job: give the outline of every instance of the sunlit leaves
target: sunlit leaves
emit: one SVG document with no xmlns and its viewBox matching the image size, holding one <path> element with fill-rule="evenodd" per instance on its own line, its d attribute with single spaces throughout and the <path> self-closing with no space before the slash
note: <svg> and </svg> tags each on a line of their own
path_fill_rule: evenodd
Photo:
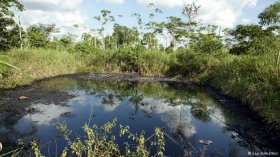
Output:
<svg viewBox="0 0 280 157">
<path fill-rule="evenodd" d="M 14 14 L 12 10 L 11 12 L 11 8 L 14 8 L 20 10 L 18 11 L 22 11 L 24 10 L 24 6 L 17 0 L 0 0 L 0 14 L 3 14 L 9 16 L 14 16 Z"/>
<path fill-rule="evenodd" d="M 260 24 L 263 25 L 270 25 L 279 24 L 280 22 L 280 2 L 278 1 L 268 7 L 261 13 L 260 13 L 258 17 L 260 20 Z"/>
<path fill-rule="evenodd" d="M 164 134 L 161 129 L 157 128 L 156 127 L 154 135 L 147 139 L 145 137 L 145 133 L 143 130 L 140 135 L 130 132 L 129 126 L 124 126 L 120 125 L 119 137 L 126 139 L 131 139 L 131 144 L 125 143 L 125 152 L 121 151 L 119 146 L 116 142 L 116 137 L 112 132 L 116 127 L 117 119 L 113 119 L 113 121 L 107 123 L 100 127 L 94 125 L 91 127 L 87 124 L 82 127 L 85 133 L 84 137 L 79 136 L 72 140 L 69 137 L 71 133 L 67 128 L 65 123 L 58 124 L 58 129 L 64 137 L 68 144 L 62 152 L 62 156 L 66 156 L 69 149 L 73 155 L 80 157 L 85 156 L 140 156 L 147 157 L 151 155 L 151 151 L 153 147 L 157 149 L 155 156 L 164 156 L 165 145 Z M 37 157 L 42 157 L 40 150 L 37 143 L 33 141 L 32 148 Z"/>
</svg>

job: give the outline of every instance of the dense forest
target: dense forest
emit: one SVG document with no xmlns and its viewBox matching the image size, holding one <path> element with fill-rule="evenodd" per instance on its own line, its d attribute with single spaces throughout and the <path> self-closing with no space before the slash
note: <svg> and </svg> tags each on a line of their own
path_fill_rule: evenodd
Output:
<svg viewBox="0 0 280 157">
<path fill-rule="evenodd" d="M 141 14 L 133 13 L 130 17 L 136 19 L 138 25 L 130 27 L 119 24 L 117 18 L 113 16 L 110 10 L 102 10 L 99 15 L 92 19 L 100 23 L 100 28 L 94 28 L 89 32 L 85 32 L 79 37 L 69 33 L 59 36 L 54 35 L 61 30 L 54 24 L 34 24 L 24 29 L 19 22 L 15 21 L 15 10 L 24 12 L 24 6 L 17 0 L 1 0 L 0 11 L 0 88 L 10 88 L 27 85 L 35 80 L 63 74 L 80 73 L 114 73 L 137 74 L 143 76 L 151 76 L 172 77 L 185 79 L 195 83 L 212 86 L 225 94 L 241 100 L 243 104 L 247 105 L 268 123 L 268 127 L 280 129 L 280 47 L 280 2 L 278 1 L 269 6 L 258 15 L 259 24 L 239 25 L 232 29 L 222 29 L 218 26 L 212 25 L 205 25 L 197 17 L 201 8 L 196 3 L 186 4 L 182 10 L 183 18 L 170 16 L 164 21 L 156 21 L 155 17 L 163 12 L 152 3 L 147 6 L 150 10 L 148 21 L 144 21 Z M 111 34 L 105 33 L 109 25 L 113 25 Z M 159 42 L 159 38 L 167 37 L 165 44 Z M 78 29 L 79 25 L 72 26 Z"/>
</svg>

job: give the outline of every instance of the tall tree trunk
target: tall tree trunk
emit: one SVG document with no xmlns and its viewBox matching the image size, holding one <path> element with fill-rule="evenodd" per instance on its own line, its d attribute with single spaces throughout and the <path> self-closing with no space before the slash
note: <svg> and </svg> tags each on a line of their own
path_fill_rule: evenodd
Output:
<svg viewBox="0 0 280 157">
<path fill-rule="evenodd" d="M 23 47 L 22 34 L 21 25 L 20 16 L 18 16 L 19 20 L 19 31 L 20 43 L 20 47 L 22 51 Z"/>
<path fill-rule="evenodd" d="M 280 51 L 279 49 L 277 60 L 277 67 L 279 65 L 280 57 Z"/>
<path fill-rule="evenodd" d="M 109 34 L 109 47 L 111 44 L 111 38 Z"/>
</svg>

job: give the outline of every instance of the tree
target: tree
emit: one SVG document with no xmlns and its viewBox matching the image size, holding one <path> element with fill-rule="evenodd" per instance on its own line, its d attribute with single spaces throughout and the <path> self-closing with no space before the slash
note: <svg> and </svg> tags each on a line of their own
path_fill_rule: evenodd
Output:
<svg viewBox="0 0 280 157">
<path fill-rule="evenodd" d="M 36 25 L 32 25 L 27 28 L 27 32 L 28 46 L 31 47 L 46 47 L 50 41 L 50 35 L 59 31 L 56 27 L 55 24 L 46 25 L 44 24 L 34 24 Z"/>
<path fill-rule="evenodd" d="M 198 11 L 200 7 L 201 6 L 196 5 L 196 3 L 194 2 L 190 4 L 186 4 L 183 9 L 182 14 L 188 18 L 188 22 L 187 23 L 188 28 L 187 30 L 188 32 L 192 32 L 194 31 L 194 27 L 197 25 L 198 21 L 196 21 L 196 19 L 198 15 Z"/>
<path fill-rule="evenodd" d="M 271 25 L 279 25 L 280 19 L 280 1 L 278 1 L 266 8 L 265 9 L 262 13 L 260 13 L 258 17 L 260 20 L 260 22 L 259 23 L 264 26 Z"/>
<path fill-rule="evenodd" d="M 19 46 L 20 41 L 19 36 L 19 27 L 15 22 L 13 19 L 14 15 L 14 12 L 10 10 L 13 8 L 20 11 L 23 11 L 24 7 L 18 0 L 1 0 L 0 7 L 0 50 L 5 51 L 13 47 L 15 47 Z M 9 26 L 9 30 L 8 28 Z"/>
<path fill-rule="evenodd" d="M 59 40 L 62 46 L 67 47 L 72 46 L 70 45 L 74 45 L 74 41 L 75 35 L 71 34 L 72 33 L 68 33 L 64 35 L 59 39 Z"/>
<path fill-rule="evenodd" d="M 263 26 L 270 26 L 270 29 L 277 29 L 279 34 L 280 15 L 280 1 L 278 1 L 268 7 L 261 13 L 260 13 L 258 17 L 260 20 L 259 24 L 260 23 Z M 277 63 L 275 64 L 279 65 L 280 59 L 280 49 L 278 52 Z"/>
<path fill-rule="evenodd" d="M 198 35 L 201 30 L 201 28 L 198 27 L 200 23 L 199 22 L 197 19 L 198 13 L 200 6 L 195 3 L 197 2 L 193 1 L 193 3 L 185 4 L 185 5 L 182 12 L 183 16 L 187 17 L 187 22 L 186 20 L 185 28 L 186 32 L 184 37 L 187 39 L 185 40 L 190 42 L 186 43 L 186 46 L 188 46 L 190 45 L 192 40 L 199 37 L 196 36 L 198 31 Z"/>
<path fill-rule="evenodd" d="M 196 42 L 194 43 L 192 43 L 191 48 L 192 48 L 196 51 L 194 52 L 206 53 L 221 52 L 224 46 L 220 37 L 215 35 L 214 33 L 206 34 L 200 33 L 198 37 Z"/>
<path fill-rule="evenodd" d="M 0 35 L 1 33 L 0 40 L 0 50 L 5 51 L 10 49 L 14 47 L 19 47 L 21 39 L 20 41 L 19 31 L 19 27 L 14 21 L 12 18 L 3 17 L 2 18 L 0 13 L 0 15 Z M 10 27 L 9 29 L 7 28 Z"/>
<path fill-rule="evenodd" d="M 239 25 L 233 30 L 231 34 L 233 35 L 236 41 L 236 45 L 235 43 L 230 51 L 231 53 L 238 54 L 259 54 L 271 52 L 276 53 L 278 52 L 278 58 L 280 58 L 280 54 L 279 50 L 280 46 L 279 42 L 280 40 L 279 36 L 280 30 L 279 23 L 280 25 L 280 2 L 278 1 L 273 4 L 267 7 L 264 11 L 260 13 L 258 17 L 260 20 L 259 25 Z M 278 64 L 279 60 L 277 63 Z"/>
<path fill-rule="evenodd" d="M 22 11 L 24 10 L 24 6 L 17 0 L 0 0 L 1 3 L 0 8 L 0 14 L 5 15 L 11 17 L 12 17 L 14 16 L 14 12 L 9 9 L 14 8 L 20 10 L 18 11 Z"/>
<path fill-rule="evenodd" d="M 274 33 L 274 29 L 263 29 L 262 26 L 258 25 L 238 25 L 231 33 L 234 37 L 236 41 L 236 44 L 234 44 L 232 50 L 231 48 L 230 53 L 237 54 L 259 54 L 266 53 L 272 51 L 277 51 L 279 48 L 279 37 Z"/>
<path fill-rule="evenodd" d="M 142 44 L 148 46 L 148 48 L 153 49 L 157 48 L 158 42 L 157 44 L 157 39 L 154 33 L 148 32 L 149 33 L 145 33 L 143 36 L 143 39 Z"/>
<path fill-rule="evenodd" d="M 124 26 L 116 24 L 115 23 L 114 28 L 113 37 L 115 38 L 116 44 L 118 48 L 123 45 L 131 45 L 136 44 L 134 43 L 138 41 L 138 38 L 137 38 L 139 34 L 138 33 L 137 29 L 136 28 L 132 29 L 131 29 L 126 26 Z"/>
<path fill-rule="evenodd" d="M 151 14 L 150 12 L 149 17 L 150 21 L 146 24 L 146 28 L 149 30 L 151 30 L 150 32 L 146 33 L 143 35 L 143 39 L 142 44 L 147 45 L 150 49 L 155 48 L 157 48 L 157 38 L 156 36 L 158 27 L 158 23 L 155 21 L 154 20 L 155 16 L 162 13 L 162 11 L 156 7 L 154 3 L 149 3 L 147 7 L 151 10 Z"/>
<path fill-rule="evenodd" d="M 114 22 L 115 20 L 114 16 L 111 15 L 111 11 L 107 10 L 101 10 L 101 16 L 94 16 L 94 20 L 95 19 L 99 22 L 101 23 L 101 28 L 97 29 L 101 38 L 102 43 L 103 47 L 103 49 L 107 48 L 104 46 L 106 45 L 105 40 L 105 34 L 104 36 L 105 27 L 108 23 L 109 22 Z"/>
<path fill-rule="evenodd" d="M 186 27 L 186 23 L 182 21 L 182 19 L 177 17 L 171 16 L 167 18 L 168 20 L 168 22 L 163 24 L 165 25 L 164 26 L 168 32 L 169 33 L 171 42 L 169 47 L 171 48 L 175 48 L 178 42 L 180 42 L 183 36 L 184 37 L 186 34 L 186 30 L 184 28 Z"/>
<path fill-rule="evenodd" d="M 16 32 L 17 34 L 14 20 L 11 18 L 15 16 L 14 15 L 13 11 L 9 10 L 13 7 L 18 10 L 21 11 L 25 8 L 24 7 L 18 0 L 0 0 L 0 51 L 5 51 L 14 46 L 16 42 L 18 41 L 14 38 L 17 37 Z M 8 67 L 13 68 L 19 70 L 18 68 L 6 62 L 0 60 L 0 79 L 4 76 L 5 72 L 5 67 Z M 7 29 L 8 25 L 10 27 L 12 27 L 12 29 Z"/>
</svg>

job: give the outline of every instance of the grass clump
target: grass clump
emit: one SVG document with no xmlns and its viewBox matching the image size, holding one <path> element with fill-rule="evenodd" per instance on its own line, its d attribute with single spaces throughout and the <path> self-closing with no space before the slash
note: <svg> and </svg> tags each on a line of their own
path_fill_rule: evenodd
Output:
<svg viewBox="0 0 280 157">
<path fill-rule="evenodd" d="M 247 55 L 239 56 L 232 60 L 218 66 L 216 68 L 209 76 L 208 79 L 211 85 L 218 88 L 222 91 L 241 100 L 244 104 L 248 104 L 255 111 L 265 118 L 269 122 L 274 125 L 277 125 L 278 129 L 280 126 L 280 118 L 279 114 L 280 106 L 279 100 L 280 96 L 280 89 L 279 68 L 274 64 L 272 55 L 267 54 L 265 55 L 251 56 Z"/>
<path fill-rule="evenodd" d="M 78 71 L 76 70 L 86 65 L 82 61 L 73 54 L 71 54 L 66 51 L 57 51 L 45 49 L 27 49 L 21 50 L 17 49 L 13 49 L 7 53 L 0 56 L 4 58 L 8 58 L 10 64 L 14 65 L 20 69 L 20 71 L 12 69 L 6 70 L 5 73 L 6 77 L 0 79 L 0 88 L 7 88 L 29 84 L 33 81 L 37 79 L 41 79 L 46 77 L 57 76 L 55 75 L 74 73 Z"/>
<path fill-rule="evenodd" d="M 174 66 L 170 68 L 172 71 L 176 71 L 176 75 L 180 75 L 181 77 L 186 78 L 198 83 L 203 84 L 210 85 L 218 89 L 223 93 L 236 98 L 240 100 L 247 105 L 259 115 L 273 127 L 280 129 L 280 118 L 279 114 L 280 108 L 280 81 L 279 77 L 280 75 L 279 66 L 276 65 L 276 56 L 274 52 L 258 54 L 258 55 L 247 54 L 243 55 L 236 55 L 223 52 L 216 52 L 204 54 L 189 49 L 185 51 L 177 53 L 177 62 Z"/>
<path fill-rule="evenodd" d="M 0 59 L 4 58 L 9 61 L 10 64 L 18 67 L 20 71 L 7 67 L 3 68 L 1 67 L 0 71 L 5 77 L 1 78 L 0 83 L 0 88 L 8 88 L 30 84 L 32 81 L 40 79 L 64 74 L 79 73 L 134 73 L 145 76 L 163 76 L 173 62 L 175 62 L 176 58 L 174 54 L 168 54 L 161 52 L 158 50 L 148 50 L 141 47 L 125 47 L 118 49 L 105 49 L 107 50 L 89 48 L 85 47 L 81 48 L 78 46 L 70 50 L 48 49 L 41 48 L 20 50 L 18 49 L 14 49 L 4 54 L 0 54 Z"/>
</svg>

